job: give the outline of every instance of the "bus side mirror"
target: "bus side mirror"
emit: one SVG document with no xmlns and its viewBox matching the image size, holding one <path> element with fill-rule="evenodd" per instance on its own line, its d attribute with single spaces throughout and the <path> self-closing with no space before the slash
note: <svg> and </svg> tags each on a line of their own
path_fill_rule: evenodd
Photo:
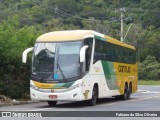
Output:
<svg viewBox="0 0 160 120">
<path fill-rule="evenodd" d="M 25 63 L 26 63 L 27 59 L 27 54 L 31 51 L 33 50 L 33 46 L 32 48 L 28 48 L 23 52 L 22 57 L 22 62 Z"/>
<path fill-rule="evenodd" d="M 90 46 L 86 45 L 82 47 L 80 51 L 80 62 L 84 62 L 85 60 L 86 49 Z"/>
</svg>

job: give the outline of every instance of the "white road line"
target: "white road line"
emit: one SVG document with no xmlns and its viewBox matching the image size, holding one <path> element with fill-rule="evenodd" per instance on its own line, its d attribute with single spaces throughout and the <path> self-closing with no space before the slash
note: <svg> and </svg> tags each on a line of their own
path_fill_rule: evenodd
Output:
<svg viewBox="0 0 160 120">
<path fill-rule="evenodd" d="M 154 97 L 145 97 L 147 98 L 143 98 L 134 100 L 129 100 L 129 102 L 139 101 L 148 99 L 152 99 Z"/>
<path fill-rule="evenodd" d="M 143 92 L 141 93 L 160 93 L 160 92 L 156 92 L 147 91 Z"/>
<path fill-rule="evenodd" d="M 160 92 L 154 91 L 142 90 L 138 90 L 138 93 L 160 93 Z"/>
<path fill-rule="evenodd" d="M 136 92 L 144 92 L 148 90 L 141 90 L 141 89 Z"/>
<path fill-rule="evenodd" d="M 139 99 L 133 100 L 129 100 L 130 103 L 130 101 L 133 102 L 144 100 L 155 98 L 160 98 L 160 96 L 153 96 L 151 97 L 147 97 Z"/>
<path fill-rule="evenodd" d="M 27 111 L 40 111 L 54 109 L 52 108 L 44 108 L 42 109 L 29 110 L 24 110 Z"/>
</svg>

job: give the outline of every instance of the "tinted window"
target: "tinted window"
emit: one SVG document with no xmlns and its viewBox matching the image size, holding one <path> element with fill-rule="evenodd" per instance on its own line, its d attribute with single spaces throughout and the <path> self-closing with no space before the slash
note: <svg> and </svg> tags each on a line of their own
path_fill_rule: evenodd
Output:
<svg viewBox="0 0 160 120">
<path fill-rule="evenodd" d="M 91 60 L 92 50 L 93 38 L 88 38 L 84 40 L 84 45 L 88 45 L 89 46 L 87 50 L 86 51 L 86 71 L 89 71 L 90 64 Z"/>
<path fill-rule="evenodd" d="M 123 63 L 134 64 L 136 63 L 136 51 L 128 48 L 122 47 L 124 46 L 119 46 L 114 44 L 99 40 L 96 39 L 95 44 L 94 62 L 98 61 L 99 60 L 103 60 L 115 62 L 119 62 Z"/>
</svg>

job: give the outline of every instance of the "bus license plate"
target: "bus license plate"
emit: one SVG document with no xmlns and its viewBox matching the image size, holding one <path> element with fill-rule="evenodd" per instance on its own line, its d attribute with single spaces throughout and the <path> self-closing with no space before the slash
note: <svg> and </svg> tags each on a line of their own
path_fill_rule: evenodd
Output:
<svg viewBox="0 0 160 120">
<path fill-rule="evenodd" d="M 49 95 L 49 98 L 52 99 L 57 99 L 57 95 Z"/>
</svg>

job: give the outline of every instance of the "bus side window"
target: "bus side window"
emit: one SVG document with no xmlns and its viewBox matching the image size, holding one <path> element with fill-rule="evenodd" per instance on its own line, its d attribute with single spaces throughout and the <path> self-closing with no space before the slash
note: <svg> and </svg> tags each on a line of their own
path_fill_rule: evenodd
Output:
<svg viewBox="0 0 160 120">
<path fill-rule="evenodd" d="M 102 52 L 101 52 L 103 47 L 102 46 L 100 43 L 100 41 L 96 39 L 95 42 L 95 48 L 94 55 L 93 64 L 95 64 L 98 60 L 102 60 L 102 54 L 103 56 Z"/>
<path fill-rule="evenodd" d="M 84 45 L 88 45 L 89 46 L 87 50 L 86 51 L 86 71 L 89 71 L 91 59 L 92 51 L 93 39 L 92 38 L 88 38 L 84 40 Z"/>
</svg>

